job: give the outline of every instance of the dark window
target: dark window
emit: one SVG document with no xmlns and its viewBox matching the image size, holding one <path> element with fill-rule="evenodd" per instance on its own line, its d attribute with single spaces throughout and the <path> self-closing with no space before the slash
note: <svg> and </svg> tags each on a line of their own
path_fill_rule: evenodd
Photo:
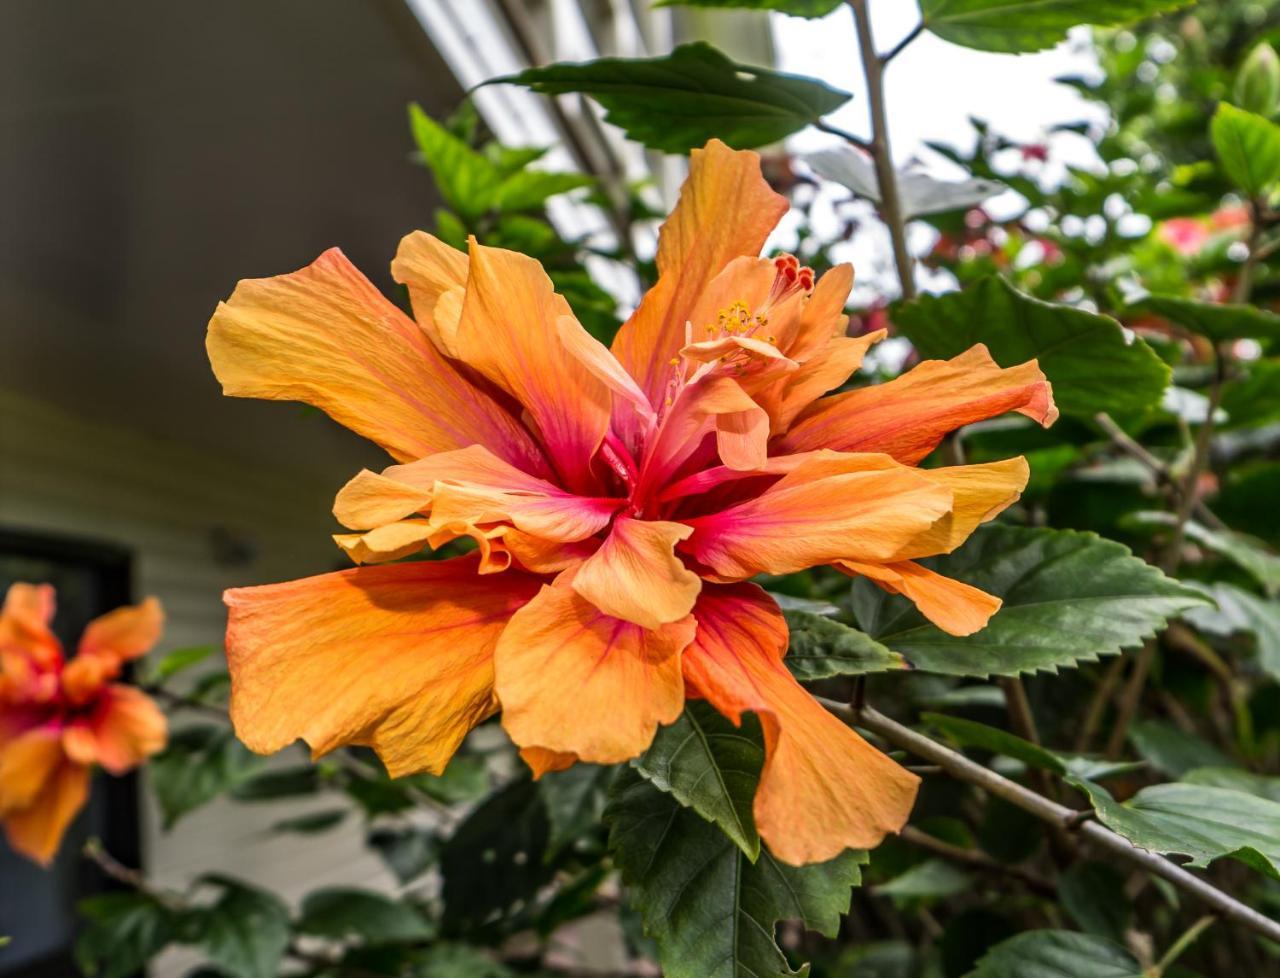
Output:
<svg viewBox="0 0 1280 978">
<path fill-rule="evenodd" d="M 0 974 L 8 978 L 72 978 L 80 973 L 73 966 L 71 954 L 75 936 L 75 904 L 84 897 L 111 888 L 113 884 L 79 854 L 85 840 L 96 835 L 119 860 L 136 867 L 139 861 L 138 807 L 134 777 L 111 778 L 99 773 L 93 783 L 89 803 L 69 830 L 54 863 L 45 870 L 10 851 L 0 832 L 0 934 L 10 936 L 11 943 L 0 949 Z M 77 540 L 0 529 L 0 595 L 14 582 L 49 583 L 56 587 L 58 608 L 53 627 L 70 656 L 86 624 L 97 616 L 131 601 L 129 552 L 116 547 Z"/>
</svg>

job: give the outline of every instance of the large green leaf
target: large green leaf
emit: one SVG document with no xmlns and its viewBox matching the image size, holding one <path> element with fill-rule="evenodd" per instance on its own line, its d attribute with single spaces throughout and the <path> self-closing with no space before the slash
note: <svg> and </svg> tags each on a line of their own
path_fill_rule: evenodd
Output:
<svg viewBox="0 0 1280 978">
<path fill-rule="evenodd" d="M 777 921 L 792 918 L 829 937 L 837 933 L 840 914 L 848 911 L 851 887 L 859 883 L 865 854 L 849 851 L 829 862 L 799 867 L 780 863 L 765 849 L 754 864 L 719 828 L 653 785 L 632 767 L 624 768 L 612 788 L 606 816 L 611 825 L 610 843 L 634 904 L 643 917 L 646 931 L 657 943 L 661 968 L 668 978 L 788 978 L 808 970 L 793 971 L 772 937 Z"/>
<path fill-rule="evenodd" d="M 1132 916 L 1132 907 L 1125 891 L 1125 878 L 1117 868 L 1106 862 L 1080 860 L 1073 863 L 1059 878 L 1058 889 L 1062 906 L 1080 928 L 1092 934 L 1116 941 L 1123 941 Z"/>
<path fill-rule="evenodd" d="M 1180 778 L 1187 772 L 1196 768 L 1231 765 L 1231 759 L 1211 743 L 1168 722 L 1160 720 L 1145 720 L 1131 724 L 1129 738 L 1138 754 L 1155 769 L 1173 778 Z"/>
<path fill-rule="evenodd" d="M 304 898 L 301 908 L 301 918 L 297 926 L 299 932 L 339 940 L 353 938 L 370 945 L 414 942 L 430 939 L 435 931 L 418 910 L 408 904 L 373 891 L 344 887 L 315 890 Z"/>
<path fill-rule="evenodd" d="M 415 102 L 409 106 L 410 130 L 419 152 L 431 171 L 441 195 L 446 203 L 465 218 L 474 220 L 491 208 L 503 175 L 495 165 L 444 126 L 434 120 Z"/>
<path fill-rule="evenodd" d="M 891 879 L 874 887 L 874 891 L 877 895 L 889 897 L 899 904 L 906 904 L 921 900 L 935 900 L 953 896 L 971 888 L 974 882 L 968 874 L 951 863 L 941 859 L 928 859 L 913 866 Z"/>
<path fill-rule="evenodd" d="M 730 8 L 764 10 L 772 10 L 807 18 L 816 18 L 824 16 L 842 5 L 845 0 L 660 0 L 653 5 L 657 7 L 674 6 L 687 6 L 707 8 Z"/>
<path fill-rule="evenodd" d="M 1074 783 L 1088 794 L 1101 822 L 1141 848 L 1164 854 L 1179 854 L 1189 857 L 1191 866 L 1204 867 L 1218 858 L 1231 857 L 1275 879 L 1280 879 L 1280 803 L 1232 789 L 1188 783 L 1169 783 L 1149 786 L 1121 805 L 1103 787 L 1078 779 Z"/>
<path fill-rule="evenodd" d="M 828 114 L 851 98 L 848 94 L 817 80 L 735 63 L 714 47 L 701 42 L 678 46 L 670 55 L 649 59 L 602 59 L 581 63 L 562 63 L 532 68 L 493 81 L 520 84 L 544 94 L 582 93 L 591 96 L 606 109 L 606 120 L 624 129 L 630 137 L 654 149 L 683 154 L 717 137 L 735 148 L 751 148 L 775 142 Z"/>
<path fill-rule="evenodd" d="M 253 754 L 236 739 L 230 727 L 216 724 L 201 724 L 181 728 L 171 733 L 166 750 L 154 758 L 148 767 L 152 786 L 161 810 L 166 828 L 172 826 L 180 817 L 254 777 L 263 767 L 265 760 Z"/>
<path fill-rule="evenodd" d="M 1215 341 L 1243 338 L 1271 339 L 1280 336 L 1280 315 L 1252 305 L 1242 304 L 1216 304 L 1172 295 L 1150 295 L 1135 303 L 1136 308 L 1152 312 L 1193 332 Z"/>
<path fill-rule="evenodd" d="M 1021 933 L 996 945 L 979 961 L 977 967 L 965 978 L 1110 978 L 1143 978 L 1149 974 L 1123 946 L 1100 937 L 1066 931 L 1042 930 Z"/>
<path fill-rule="evenodd" d="M 290 925 L 288 909 L 278 896 L 229 878 L 214 875 L 203 878 L 202 882 L 218 887 L 223 891 L 213 906 L 188 913 L 184 929 L 194 931 L 192 941 L 219 970 L 235 978 L 276 978 L 289 940 Z"/>
<path fill-rule="evenodd" d="M 1064 38 L 1069 27 L 1084 24 L 1110 26 L 1137 20 L 1186 5 L 1191 0 L 920 0 L 925 28 L 954 43 L 983 50 L 1014 53 L 1035 51 L 1054 46 Z"/>
<path fill-rule="evenodd" d="M 1233 767 L 1204 767 L 1191 770 L 1182 775 L 1180 780 L 1185 783 L 1235 790 L 1280 803 L 1280 777 L 1261 775 Z"/>
<path fill-rule="evenodd" d="M 1216 151 L 1229 178 L 1250 196 L 1259 196 L 1280 178 L 1280 126 L 1263 117 L 1225 103 L 1220 103 L 1211 121 L 1210 132 Z"/>
<path fill-rule="evenodd" d="M 1270 552 L 1263 542 L 1247 535 L 1228 530 L 1213 530 L 1192 520 L 1185 525 L 1185 533 L 1188 538 L 1232 561 L 1252 576 L 1269 596 L 1280 594 L 1280 557 Z M 1171 516 L 1163 513 L 1143 513 L 1140 518 L 1147 522 L 1170 522 Z"/>
<path fill-rule="evenodd" d="M 567 847 L 583 844 L 599 829 L 605 802 L 605 792 L 616 772 L 613 766 L 577 763 L 563 771 L 547 773 L 540 778 L 538 784 L 549 822 L 548 855 L 553 858 Z"/>
<path fill-rule="evenodd" d="M 785 663 L 798 680 L 809 681 L 843 675 L 859 675 L 907 668 L 906 661 L 902 657 L 864 633 L 825 616 L 802 610 L 783 610 L 791 635 Z"/>
<path fill-rule="evenodd" d="M 706 702 L 689 702 L 680 718 L 672 725 L 660 728 L 648 750 L 632 763 L 637 771 L 657 787 L 718 826 L 753 862 L 760 855 L 760 841 L 752 815 L 753 800 L 764 758 L 758 721 L 752 716 L 744 717 L 744 729 L 740 729 Z"/>
<path fill-rule="evenodd" d="M 1280 419 L 1280 358 L 1266 358 L 1241 365 L 1246 372 L 1244 376 L 1227 382 L 1223 387 L 1222 406 L 1227 413 L 1229 423 L 1233 426 L 1262 424 Z"/>
<path fill-rule="evenodd" d="M 912 666 L 927 671 L 966 676 L 1011 675 L 1039 670 L 1052 671 L 1135 646 L 1180 612 L 1207 601 L 1203 595 L 1167 577 L 1130 553 L 1126 547 L 1088 532 L 991 526 L 983 527 L 956 553 L 925 562 L 933 569 L 1000 597 L 1004 605 L 983 630 L 966 637 L 951 636 L 930 623 L 905 599 L 887 594 L 865 579 L 854 581 L 854 608 L 862 627 L 883 644 L 903 654 Z"/>
<path fill-rule="evenodd" d="M 933 713 L 923 713 L 920 718 L 962 746 L 975 747 L 1013 758 L 1031 766 L 1061 775 L 1067 773 L 1067 764 L 1054 753 L 1038 745 L 1000 729 L 962 718 Z"/>
<path fill-rule="evenodd" d="M 111 892 L 87 898 L 77 905 L 77 909 L 86 922 L 75 945 L 75 957 L 80 970 L 86 975 L 96 978 L 127 978 L 144 971 L 149 961 L 163 950 L 175 936 L 173 913 L 152 897 L 141 892 Z"/>
<path fill-rule="evenodd" d="M 989 276 L 959 292 L 924 296 L 895 306 L 890 318 L 926 358 L 951 358 L 979 343 L 986 345 L 995 361 L 1005 368 L 1035 359 L 1052 385 L 1055 402 L 1063 413 L 1091 417 L 1102 411 L 1121 413 L 1141 410 L 1158 405 L 1172 371 L 1141 338 L 1127 339 L 1121 325 L 1111 318 L 1067 306 L 1044 302 L 1019 292 L 1000 276 Z"/>
</svg>

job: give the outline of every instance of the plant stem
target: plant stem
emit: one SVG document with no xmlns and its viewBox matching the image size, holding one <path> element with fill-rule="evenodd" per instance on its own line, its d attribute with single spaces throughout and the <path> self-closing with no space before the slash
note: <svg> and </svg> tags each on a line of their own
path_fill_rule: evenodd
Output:
<svg viewBox="0 0 1280 978">
<path fill-rule="evenodd" d="M 822 706 L 846 722 L 866 729 L 894 745 L 940 766 L 953 777 L 981 788 L 1045 821 L 1079 833 L 1083 838 L 1137 867 L 1162 877 L 1184 891 L 1196 896 L 1224 917 L 1239 923 L 1274 941 L 1280 941 L 1280 923 L 1261 914 L 1160 855 L 1141 848 L 1087 816 L 1091 813 L 1074 810 L 1051 800 L 924 736 L 868 707 L 856 712 L 851 707 L 822 698 Z"/>
<path fill-rule="evenodd" d="M 925 27 L 923 19 L 913 27 L 912 30 L 879 59 L 882 66 L 886 66 L 893 60 L 907 47 L 920 36 Z"/>
<path fill-rule="evenodd" d="M 906 842 L 955 862 L 992 874 L 1015 878 L 1039 895 L 1052 898 L 1057 896 L 1057 889 L 1052 882 L 1024 868 L 999 862 L 978 850 L 963 848 L 936 838 L 913 826 L 907 825 L 900 831 L 900 837 Z"/>
<path fill-rule="evenodd" d="M 858 149 L 869 154 L 873 151 L 871 144 L 867 141 L 853 133 L 824 121 L 820 120 L 813 124 L 817 129 L 839 137 Z"/>
<path fill-rule="evenodd" d="M 1206 915 L 1197 920 L 1191 927 L 1180 936 L 1161 958 L 1154 968 L 1155 978 L 1160 978 L 1185 950 L 1210 926 L 1216 922 L 1216 916 Z"/>
<path fill-rule="evenodd" d="M 912 259 L 907 248 L 905 226 L 892 159 L 883 84 L 884 63 L 876 50 L 866 0 L 848 0 L 853 13 L 867 89 L 872 131 L 871 153 L 877 176 L 881 216 L 889 231 L 903 299 L 913 299 L 916 294 Z"/>
</svg>

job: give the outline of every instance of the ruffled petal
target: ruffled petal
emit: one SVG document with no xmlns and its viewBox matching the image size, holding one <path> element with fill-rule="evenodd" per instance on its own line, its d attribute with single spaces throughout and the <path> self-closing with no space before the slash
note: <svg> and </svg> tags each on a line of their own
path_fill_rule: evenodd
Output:
<svg viewBox="0 0 1280 978">
<path fill-rule="evenodd" d="M 83 764 L 97 763 L 113 774 L 124 774 L 164 748 L 167 740 L 167 721 L 151 697 L 132 687 L 114 684 L 102 693 L 89 716 L 69 726 L 63 733 L 63 748 L 73 761 Z"/>
<path fill-rule="evenodd" d="M 0 816 L 31 806 L 63 760 L 61 733 L 56 727 L 44 726 L 26 731 L 11 740 L 0 754 Z"/>
<path fill-rule="evenodd" d="M 472 383 L 438 351 L 414 322 L 393 305 L 335 248 L 301 271 L 271 278 L 241 281 L 228 301 L 220 304 L 209 325 L 206 347 L 214 371 L 227 395 L 307 402 L 323 410 L 340 423 L 379 444 L 398 460 L 405 461 L 474 444 L 484 445 L 500 457 L 531 471 L 544 471 L 545 461 L 526 429 L 492 396 Z"/>
<path fill-rule="evenodd" d="M 240 740 L 259 753 L 272 753 L 302 738 L 317 756 L 347 743 L 373 746 L 393 776 L 420 771 L 440 772 L 468 731 L 497 708 L 493 693 L 493 649 L 509 617 L 538 591 L 538 579 L 514 572 L 480 579 L 475 558 L 469 558 L 361 568 L 280 584 L 228 591 L 227 655 L 232 679 L 231 717 Z"/>
<path fill-rule="evenodd" d="M 819 401 L 801 414 L 794 425 L 772 448 L 772 454 L 787 454 L 824 448 L 844 452 L 882 452 L 910 465 L 927 456 L 948 433 L 962 426 L 1014 410 L 1048 427 L 1057 417 L 1050 386 L 1034 360 L 1009 369 L 999 367 L 981 343 L 949 361 L 925 361 L 893 381 L 857 389 Z"/>
<path fill-rule="evenodd" d="M 771 231 L 788 209 L 787 200 L 773 191 L 762 177 L 758 153 L 734 150 L 713 139 L 704 148 L 691 153 L 689 174 L 674 211 L 662 227 L 657 256 L 659 279 L 618 334 L 611 350 L 655 406 L 663 403 L 673 368 L 670 362 L 685 343 L 685 327 L 712 280 L 736 257 L 758 255 Z M 634 425 L 620 411 L 623 438 L 634 446 Z"/>
<path fill-rule="evenodd" d="M 514 615 L 499 641 L 495 658 L 497 694 L 502 704 L 502 724 L 518 746 L 571 755 L 593 763 L 616 763 L 637 756 L 647 748 L 659 724 L 673 723 L 683 708 L 684 694 L 679 655 L 692 638 L 695 626 L 691 616 L 652 631 L 604 614 L 570 587 L 571 573 L 542 588 L 537 597 Z"/>
<path fill-rule="evenodd" d="M 433 535 L 433 528 L 427 520 L 403 520 L 383 525 L 363 533 L 335 534 L 332 539 L 356 565 L 384 563 L 400 559 L 420 551 L 426 546 Z"/>
<path fill-rule="evenodd" d="M 950 553 L 963 543 L 979 525 L 993 519 L 1019 498 L 1029 478 L 1030 470 L 1025 458 L 1019 457 L 994 462 L 920 470 L 921 474 L 934 484 L 948 489 L 952 495 L 952 507 L 945 517 L 914 538 L 894 555 L 896 559 L 906 559 Z"/>
<path fill-rule="evenodd" d="M 835 566 L 847 574 L 865 576 L 887 591 L 902 594 L 914 603 L 922 614 L 945 632 L 959 636 L 969 635 L 982 629 L 1001 606 L 1001 599 L 972 586 L 941 575 L 912 561 L 903 561 L 879 565 L 840 560 Z"/>
<path fill-rule="evenodd" d="M 132 660 L 150 651 L 160 639 L 164 623 L 164 615 L 159 600 L 149 597 L 138 605 L 118 608 L 89 623 L 79 644 L 78 655 L 107 655 L 121 662 Z"/>
<path fill-rule="evenodd" d="M 87 767 L 64 759 L 46 780 L 40 792 L 27 807 L 3 815 L 3 823 L 9 845 L 15 850 L 43 865 L 48 865 L 56 854 L 64 833 L 88 799 L 90 773 Z"/>
<path fill-rule="evenodd" d="M 884 329 L 856 338 L 838 337 L 829 341 L 826 346 L 802 363 L 795 372 L 775 382 L 766 389 L 753 395 L 770 416 L 772 434 L 784 433 L 800 413 L 820 397 L 844 383 L 860 366 L 868 349 L 886 335 Z"/>
<path fill-rule="evenodd" d="M 62 662 L 61 644 L 49 629 L 55 611 L 56 601 L 54 588 L 49 584 L 33 585 L 17 581 L 8 588 L 0 615 L 0 674 L 8 675 L 16 682 L 26 681 L 36 673 L 54 669 Z"/>
<path fill-rule="evenodd" d="M 685 520 L 695 531 L 680 547 L 723 581 L 743 580 L 758 573 L 785 574 L 841 559 L 879 562 L 890 559 L 950 510 L 953 495 L 947 487 L 932 482 L 918 470 L 901 466 L 885 455 L 847 455 L 827 452 L 815 453 L 763 493 L 714 514 Z"/>
<path fill-rule="evenodd" d="M 827 711 L 795 681 L 783 661 L 789 633 L 777 605 L 756 585 L 743 584 L 705 587 L 694 610 L 699 630 L 682 659 L 691 694 L 701 695 L 737 724 L 745 711 L 759 716 L 765 737 L 766 759 L 753 807 L 757 828 L 773 855 L 792 866 L 825 861 L 849 848 L 870 849 L 904 825 L 913 805 L 920 780 L 874 748 Z"/>
<path fill-rule="evenodd" d="M 393 280 L 407 287 L 415 319 L 423 331 L 443 354 L 453 357 L 457 356 L 455 341 L 462 293 L 467 280 L 468 262 L 466 254 L 448 245 L 426 232 L 416 231 L 402 238 L 391 266 Z M 447 300 L 437 320 L 437 308 L 443 297 L 451 294 L 451 300 Z"/>
<path fill-rule="evenodd" d="M 572 584 L 576 592 L 606 614 L 651 629 L 685 618 L 692 609 L 701 585 L 700 578 L 686 568 L 675 554 L 676 543 L 689 537 L 692 530 L 683 524 L 664 521 L 645 521 L 620 516 L 613 524 L 605 541 L 578 569 Z"/>
<path fill-rule="evenodd" d="M 469 275 L 456 341 L 459 357 L 512 396 L 523 406 L 564 485 L 577 492 L 590 492 L 596 484 L 590 465 L 609 425 L 612 397 L 610 389 L 578 358 L 571 344 L 565 342 L 561 333 L 570 328 L 582 329 L 538 262 L 515 252 L 482 246 L 471 239 Z"/>
</svg>

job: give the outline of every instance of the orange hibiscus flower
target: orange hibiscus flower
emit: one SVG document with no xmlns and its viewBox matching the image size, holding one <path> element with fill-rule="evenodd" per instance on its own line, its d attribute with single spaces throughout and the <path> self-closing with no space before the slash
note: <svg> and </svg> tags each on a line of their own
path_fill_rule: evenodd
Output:
<svg viewBox="0 0 1280 978">
<path fill-rule="evenodd" d="M 82 636 L 76 657 L 65 661 L 61 644 L 48 628 L 54 613 L 55 595 L 52 586 L 17 583 L 10 587 L 0 614 L 0 817 L 11 848 L 45 865 L 55 856 L 64 831 L 87 800 L 90 771 L 95 764 L 121 775 L 164 747 L 167 735 L 166 720 L 153 701 L 138 689 L 114 682 L 126 662 L 146 653 L 158 640 L 164 620 L 160 606 L 153 597 L 134 607 L 122 607 L 91 622 Z"/>
<path fill-rule="evenodd" d="M 451 560 L 362 567 L 299 581 L 227 592 L 233 722 L 247 746 L 268 753 L 303 737 L 318 755 L 346 743 L 374 747 L 393 775 L 442 770 L 468 730 L 496 711 L 536 775 L 580 760 L 611 764 L 638 756 L 694 695 L 736 720 L 748 710 L 762 719 L 768 755 L 754 807 L 760 833 L 776 856 L 794 864 L 828 859 L 847 847 L 870 847 L 904 824 L 918 780 L 820 708 L 784 667 L 788 628 L 775 602 L 748 578 L 830 564 L 912 598 L 941 627 L 960 634 L 982 627 L 999 600 L 920 566 L 915 559 L 949 551 L 1017 498 L 1028 476 L 1025 460 L 925 470 L 913 467 L 953 428 L 1011 410 L 1049 424 L 1055 415 L 1048 384 L 1034 363 L 1002 370 L 980 346 L 949 362 L 927 362 L 893 382 L 823 398 L 846 380 L 881 333 L 850 339 L 843 312 L 853 272 L 840 266 L 817 281 L 793 259 L 756 257 L 787 205 L 761 178 L 758 156 L 713 142 L 693 155 L 689 180 L 659 239 L 659 279 L 608 350 L 584 331 L 535 260 L 472 242 L 466 255 L 419 231 L 402 240 L 392 273 L 409 290 L 414 320 L 388 301 L 335 249 L 295 274 L 242 282 L 210 322 L 207 349 L 227 395 L 305 400 L 383 447 L 399 462 L 380 473 L 360 472 L 337 496 L 338 544 L 359 564 L 377 564 L 468 536 L 477 552 Z"/>
</svg>

